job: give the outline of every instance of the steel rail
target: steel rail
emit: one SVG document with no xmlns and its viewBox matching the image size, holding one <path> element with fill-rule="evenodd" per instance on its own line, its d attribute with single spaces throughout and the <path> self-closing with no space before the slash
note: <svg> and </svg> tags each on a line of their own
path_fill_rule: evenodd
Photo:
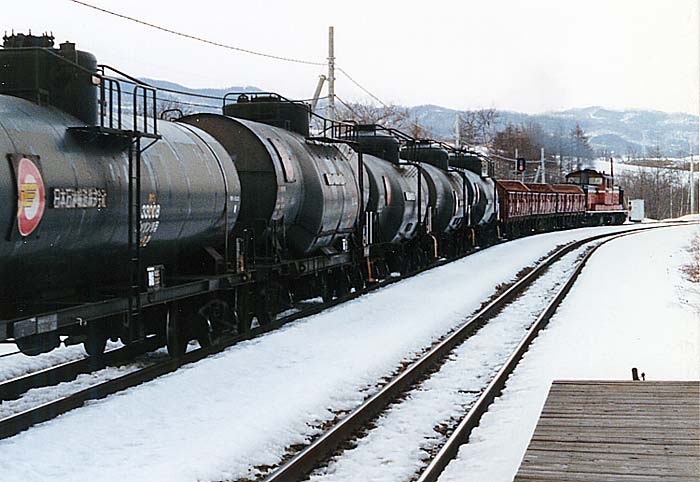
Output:
<svg viewBox="0 0 700 482">
<path fill-rule="evenodd" d="M 239 335 L 225 337 L 220 344 L 191 351 L 179 359 L 170 359 L 153 364 L 126 375 L 102 382 L 75 393 L 13 415 L 0 420 L 0 439 L 10 437 L 27 429 L 34 425 L 50 420 L 61 414 L 82 406 L 88 401 L 102 398 L 152 380 L 162 375 L 176 371 L 179 367 L 199 361 L 213 354 L 218 353 L 242 341 L 253 339 L 296 320 L 316 314 L 350 300 L 408 278 L 425 271 L 463 258 L 480 250 L 480 248 L 458 257 L 441 261 L 410 274 L 388 278 L 365 288 L 329 302 L 306 308 Z M 113 364 L 122 363 L 129 360 L 126 354 L 130 350 L 135 353 L 133 348 L 128 347 L 105 353 L 103 360 L 87 358 L 45 369 L 10 380 L 0 384 L 0 400 L 9 400 L 17 398 L 31 388 L 55 385 L 61 382 L 74 380 L 79 374 L 91 372 Z M 565 254 L 568 249 L 611 234 L 602 234 L 571 243 L 554 254 L 558 258 L 550 259 L 527 275 L 518 283 L 500 296 L 511 298 L 517 295 L 512 289 L 533 276 L 533 272 L 539 272 Z M 655 226 L 631 231 L 636 232 L 661 227 Z M 486 307 L 480 313 L 490 309 Z"/>
<path fill-rule="evenodd" d="M 447 260 L 443 260 L 412 273 L 396 277 L 391 277 L 344 296 L 319 305 L 306 308 L 253 329 L 247 333 L 226 337 L 219 344 L 209 347 L 193 350 L 180 359 L 169 359 L 162 362 L 158 362 L 126 375 L 102 382 L 75 393 L 13 415 L 0 420 L 0 439 L 11 437 L 35 425 L 52 419 L 60 415 L 83 405 L 88 401 L 102 398 L 152 380 L 165 374 L 173 372 L 183 365 L 193 363 L 220 352 L 240 342 L 253 339 L 296 320 L 316 314 L 325 310 L 428 270 L 463 258 L 482 249 L 478 248 L 464 255 Z M 28 390 L 74 380 L 80 374 L 93 372 L 108 366 L 129 361 L 137 351 L 129 346 L 108 352 L 100 359 L 86 358 L 47 368 L 0 383 L 0 401 L 16 399 Z M 154 344 L 149 346 L 154 349 L 158 346 Z"/>
<path fill-rule="evenodd" d="M 611 238 L 603 243 L 623 236 L 665 227 L 665 225 L 630 230 L 620 233 L 608 233 L 596 235 L 570 243 L 562 247 L 474 315 L 458 329 L 449 334 L 442 340 L 345 417 L 264 479 L 265 482 L 295 482 L 303 479 L 320 464 L 336 453 L 339 448 L 360 430 L 382 413 L 397 399 L 447 357 L 453 349 L 462 343 L 526 289 L 550 267 L 564 256 L 589 243 L 606 238 Z M 558 304 L 551 303 L 544 311 L 551 316 Z M 576 278 L 572 277 L 567 283 L 567 293 Z M 575 272 L 577 277 L 583 267 L 582 261 Z M 514 362 L 508 360 L 508 366 Z M 536 335 L 536 330 L 530 339 Z"/>
<path fill-rule="evenodd" d="M 119 348 L 107 352 L 100 357 L 88 357 L 63 363 L 25 374 L 0 382 L 0 402 L 18 398 L 31 389 L 57 385 L 63 382 L 71 381 L 81 374 L 90 373 L 108 367 L 128 362 L 136 356 L 156 349 L 164 344 L 163 339 L 152 337 L 147 340 L 145 344 Z M 300 311 L 273 321 L 268 324 L 256 328 L 245 334 L 228 336 L 217 345 L 206 349 L 208 354 L 216 353 L 242 341 L 249 340 L 278 328 L 288 323 L 303 317 L 310 316 L 373 291 L 403 280 L 425 271 L 461 259 L 484 248 L 477 248 L 467 253 L 457 257 L 440 261 L 410 274 L 388 278 L 368 286 L 363 289 L 319 305 L 305 308 Z M 18 351 L 4 356 L 22 353 Z M 0 419 L 0 426 L 4 422 Z"/>
<path fill-rule="evenodd" d="M 422 472 L 416 482 L 436 482 L 443 471 L 450 462 L 457 454 L 461 445 L 467 442 L 472 430 L 479 425 L 481 418 L 495 399 L 502 393 L 508 378 L 514 370 L 540 331 L 546 326 L 573 286 L 589 260 L 598 249 L 607 243 L 629 235 L 637 234 L 644 229 L 619 233 L 605 240 L 588 251 L 567 280 L 530 328 L 527 333 L 487 387 L 460 422 L 448 439 L 428 465 Z"/>
<path fill-rule="evenodd" d="M 136 356 L 158 348 L 162 343 L 161 339 L 149 338 L 143 345 L 139 346 L 117 348 L 106 352 L 100 357 L 87 357 L 62 363 L 25 374 L 0 382 L 0 402 L 16 399 L 31 389 L 56 385 L 63 382 L 74 380 L 78 375 L 93 372 L 107 367 L 121 364 L 130 361 Z"/>
</svg>

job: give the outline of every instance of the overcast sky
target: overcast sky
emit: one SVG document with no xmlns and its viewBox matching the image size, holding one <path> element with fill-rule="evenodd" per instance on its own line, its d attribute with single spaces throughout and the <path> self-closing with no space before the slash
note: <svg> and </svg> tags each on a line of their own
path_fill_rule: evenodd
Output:
<svg viewBox="0 0 700 482">
<path fill-rule="evenodd" d="M 441 0 L 405 1 L 355 0 L 341 2 L 328 0 L 187 1 L 159 0 L 84 0 L 91 3 L 173 29 L 234 46 L 285 56 L 323 62 L 327 55 L 327 26 L 335 25 L 337 64 L 384 101 L 408 105 L 433 104 L 462 109 L 488 107 L 533 112 L 598 105 L 614 108 L 640 108 L 697 113 L 700 70 L 698 0 Z M 21 31 L 53 31 L 58 41 L 71 40 L 97 55 L 99 62 L 113 65 L 139 76 L 166 79 L 194 87 L 221 87 L 233 85 L 253 85 L 294 98 L 310 97 L 323 68 L 277 61 L 230 51 L 163 33 L 63 0 L 37 0 L 30 2 L 3 2 L 2 29 Z M 345 101 L 370 100 L 339 73 L 336 91 Z"/>
</svg>

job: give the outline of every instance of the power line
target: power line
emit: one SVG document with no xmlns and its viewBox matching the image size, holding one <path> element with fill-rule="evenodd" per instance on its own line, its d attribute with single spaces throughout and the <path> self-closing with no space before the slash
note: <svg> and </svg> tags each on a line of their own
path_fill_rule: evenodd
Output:
<svg viewBox="0 0 700 482">
<path fill-rule="evenodd" d="M 386 108 L 390 106 L 384 102 L 379 98 L 358 82 L 346 72 L 343 68 L 336 66 L 336 69 L 342 73 L 349 80 L 368 95 L 373 99 L 379 103 Z"/>
<path fill-rule="evenodd" d="M 215 46 L 252 55 L 289 62 L 310 65 L 323 66 L 327 65 L 323 62 L 317 62 L 274 55 L 234 46 L 228 45 L 189 34 L 177 31 L 132 17 L 102 8 L 80 0 L 67 0 L 70 2 L 104 13 L 126 20 L 133 22 L 171 34 Z"/>
<path fill-rule="evenodd" d="M 385 108 L 390 108 L 390 105 L 386 103 L 363 86 L 346 72 L 342 67 L 336 66 L 336 69 L 339 71 L 349 80 L 373 99 L 380 104 Z M 411 125 L 418 128 L 422 130 L 430 136 L 435 137 L 434 133 L 426 127 L 421 125 L 415 120 L 409 118 L 408 121 Z M 350 109 L 356 115 L 357 115 L 346 103 L 341 100 L 341 103 Z"/>
<path fill-rule="evenodd" d="M 326 62 L 318 62 L 275 55 L 239 47 L 233 46 L 210 40 L 190 34 L 178 31 L 110 10 L 79 0 L 68 0 L 69 2 L 89 8 L 110 15 L 180 37 L 200 42 L 214 46 L 226 49 L 271 59 L 300 64 L 319 66 L 326 66 Z M 357 81 L 345 70 L 337 65 L 336 69 L 344 75 L 347 79 L 373 99 L 384 107 L 389 108 L 390 106 Z M 410 121 L 413 125 L 422 129 L 429 133 L 428 129 L 420 125 L 414 121 Z M 349 108 L 347 104 L 343 102 L 344 105 Z"/>
<path fill-rule="evenodd" d="M 361 118 L 361 115 L 351 107 L 351 105 L 342 100 L 336 93 L 335 98 L 342 104 L 354 115 L 359 119 Z"/>
</svg>

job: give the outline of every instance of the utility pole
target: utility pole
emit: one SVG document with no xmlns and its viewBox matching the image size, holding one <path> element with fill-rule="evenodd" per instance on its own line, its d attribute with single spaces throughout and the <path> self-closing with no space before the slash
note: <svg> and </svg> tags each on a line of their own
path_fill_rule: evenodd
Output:
<svg viewBox="0 0 700 482">
<path fill-rule="evenodd" d="M 545 164 L 544 147 L 542 147 L 541 150 L 541 167 L 542 179 L 542 183 L 546 183 L 546 177 Z"/>
<path fill-rule="evenodd" d="M 517 176 L 518 168 L 518 160 L 517 162 L 518 156 L 518 149 L 516 146 L 515 150 L 514 161 L 515 159 L 514 170 Z"/>
<path fill-rule="evenodd" d="M 695 214 L 695 198 L 694 175 L 694 163 L 692 158 L 692 154 L 691 152 L 690 167 L 690 175 L 689 173 L 690 179 L 690 214 Z"/>
<path fill-rule="evenodd" d="M 329 26 L 328 61 L 328 74 L 327 78 L 328 82 L 328 116 L 331 120 L 335 120 L 336 116 L 335 99 L 335 67 L 334 44 L 334 26 Z"/>
<path fill-rule="evenodd" d="M 460 117 L 459 113 L 456 114 L 455 123 L 455 144 L 456 148 L 460 148 Z"/>
<path fill-rule="evenodd" d="M 614 164 L 613 157 L 611 154 L 610 160 L 610 164 L 611 180 L 614 187 Z M 613 152 L 614 154 L 614 151 Z"/>
</svg>

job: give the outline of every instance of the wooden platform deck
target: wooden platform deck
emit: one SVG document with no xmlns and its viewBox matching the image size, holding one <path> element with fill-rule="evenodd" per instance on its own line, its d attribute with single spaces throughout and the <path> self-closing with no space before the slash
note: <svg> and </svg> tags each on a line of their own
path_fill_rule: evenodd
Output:
<svg viewBox="0 0 700 482">
<path fill-rule="evenodd" d="M 537 426 L 515 479 L 517 481 L 549 480 L 566 481 L 700 481 L 700 381 L 554 381 Z"/>
</svg>

